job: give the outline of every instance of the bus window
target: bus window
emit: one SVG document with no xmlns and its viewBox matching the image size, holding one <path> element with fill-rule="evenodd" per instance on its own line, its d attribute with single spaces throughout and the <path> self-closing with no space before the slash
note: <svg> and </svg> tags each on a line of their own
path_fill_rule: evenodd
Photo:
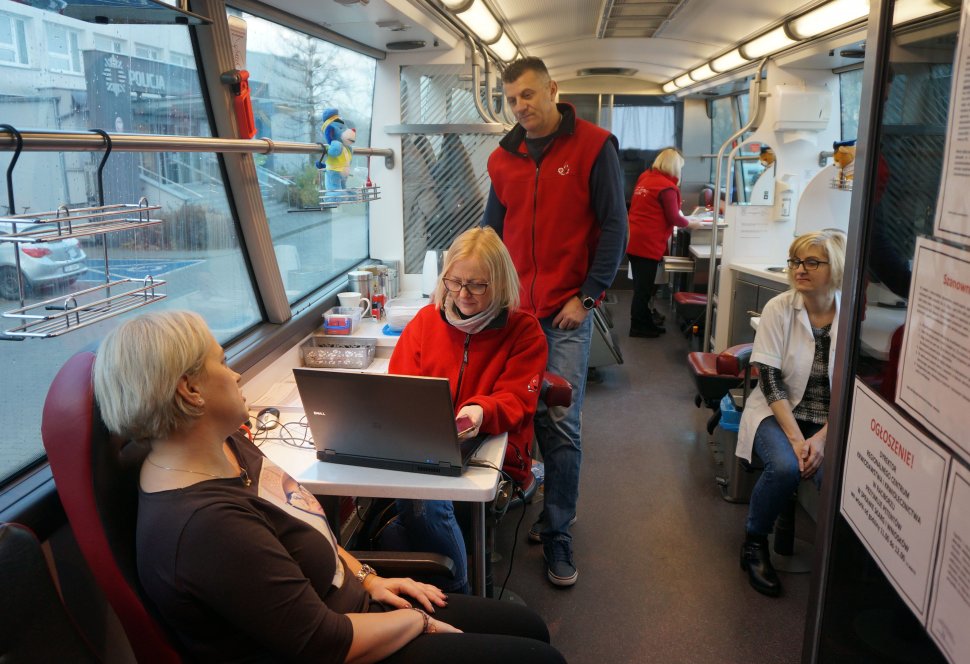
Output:
<svg viewBox="0 0 970 664">
<path fill-rule="evenodd" d="M 841 121 L 841 137 L 843 141 L 857 139 L 859 116 L 861 105 L 862 81 L 863 70 L 861 68 L 840 73 L 839 78 Z"/>
<path fill-rule="evenodd" d="M 84 22 L 26 4 L 4 3 L 0 17 L 0 119 L 18 128 L 84 131 L 97 128 L 113 133 L 165 134 L 211 136 L 208 114 L 199 81 L 189 32 L 185 26 L 104 25 Z M 149 274 L 168 283 L 161 289 L 168 297 L 152 307 L 193 309 L 203 315 L 221 343 L 227 342 L 261 321 L 261 314 L 223 182 L 219 156 L 213 153 L 139 153 L 116 150 L 108 157 L 104 174 L 106 203 L 137 203 L 142 196 L 162 208 L 155 214 L 165 222 L 157 226 L 107 235 L 110 277 L 140 279 Z M 5 429 L 0 441 L 0 481 L 43 456 L 39 424 L 46 391 L 57 370 L 72 354 L 95 345 L 117 321 L 108 320 L 52 339 L 0 342 L 0 360 L 6 376 L 0 397 Z M 7 211 L 6 190 L 0 198 L 0 214 L 50 211 L 64 205 L 73 208 L 97 204 L 96 170 L 102 152 L 23 152 L 13 172 L 16 210 Z M 28 301 L 49 299 L 104 282 L 106 278 L 101 237 L 66 240 L 64 249 L 82 260 L 63 276 L 24 266 Z M 0 243 L 0 307 L 7 311 L 20 305 L 11 244 Z M 6 170 L 13 153 L 0 151 L 0 169 Z"/>
<path fill-rule="evenodd" d="M 321 128 L 323 111 L 336 108 L 341 118 L 357 131 L 356 147 L 369 146 L 376 63 L 372 58 L 256 16 L 232 11 L 246 22 L 246 68 L 249 72 L 257 136 L 281 141 L 320 142 L 324 140 Z M 368 205 L 361 202 L 320 210 L 321 173 L 314 164 L 322 155 L 254 154 L 259 186 L 287 296 L 291 303 L 358 264 L 368 256 Z M 363 187 L 367 178 L 365 159 L 354 157 L 348 187 Z"/>
</svg>

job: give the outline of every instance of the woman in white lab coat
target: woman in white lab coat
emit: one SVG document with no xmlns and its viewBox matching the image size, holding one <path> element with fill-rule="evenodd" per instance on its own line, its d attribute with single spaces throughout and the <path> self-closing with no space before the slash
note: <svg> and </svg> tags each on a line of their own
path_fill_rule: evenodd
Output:
<svg viewBox="0 0 970 664">
<path fill-rule="evenodd" d="M 746 525 L 746 538 L 741 550 L 741 567 L 748 572 L 750 584 L 763 595 L 776 596 L 781 592 L 780 581 L 770 561 L 767 539 L 776 519 L 802 479 L 813 477 L 818 484 L 826 439 L 832 368 L 835 350 L 845 250 L 845 237 L 840 231 L 826 230 L 802 235 L 794 240 L 789 249 L 788 274 L 791 289 L 769 301 L 763 310 L 751 358 L 759 370 L 759 389 L 754 390 L 745 405 L 741 420 L 736 455 L 750 462 L 753 450 L 761 459 L 765 468 L 752 493 Z"/>
</svg>

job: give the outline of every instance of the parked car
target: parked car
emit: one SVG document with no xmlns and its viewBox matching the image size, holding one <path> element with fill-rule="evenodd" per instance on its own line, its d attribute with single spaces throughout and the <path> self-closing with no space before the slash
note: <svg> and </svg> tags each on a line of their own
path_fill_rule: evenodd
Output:
<svg viewBox="0 0 970 664">
<path fill-rule="evenodd" d="M 0 222 L 0 298 L 11 300 L 19 299 L 18 277 L 15 256 L 15 251 L 20 251 L 20 267 L 26 296 L 45 286 L 71 286 L 85 270 L 84 263 L 86 256 L 77 239 L 69 239 L 40 243 L 24 243 L 2 242 L 3 235 L 11 232 L 11 224 Z"/>
</svg>

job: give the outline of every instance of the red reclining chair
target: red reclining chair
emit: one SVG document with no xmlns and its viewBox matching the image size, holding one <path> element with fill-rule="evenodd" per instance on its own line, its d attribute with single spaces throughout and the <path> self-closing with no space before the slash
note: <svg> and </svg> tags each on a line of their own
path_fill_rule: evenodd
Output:
<svg viewBox="0 0 970 664">
<path fill-rule="evenodd" d="M 43 411 L 42 436 L 59 496 L 80 549 L 93 575 L 121 622 L 137 661 L 164 664 L 182 662 L 173 640 L 152 613 L 140 589 L 135 562 L 135 523 L 136 519 L 138 470 L 149 449 L 146 445 L 126 444 L 110 435 L 101 419 L 94 398 L 92 379 L 94 353 L 82 352 L 69 359 L 56 376 L 49 390 Z"/>
</svg>

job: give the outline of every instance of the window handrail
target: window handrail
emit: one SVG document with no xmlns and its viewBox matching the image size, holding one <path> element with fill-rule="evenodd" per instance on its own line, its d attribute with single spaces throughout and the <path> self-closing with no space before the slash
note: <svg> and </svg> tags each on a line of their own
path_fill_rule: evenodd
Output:
<svg viewBox="0 0 970 664">
<path fill-rule="evenodd" d="M 155 134 L 148 135 L 134 134 L 109 134 L 113 151 L 147 152 L 204 152 L 272 154 L 276 153 L 297 154 L 315 154 L 321 152 L 322 144 L 274 140 L 266 138 L 244 139 L 232 139 L 208 137 L 195 137 Z M 86 151 L 103 150 L 106 142 L 98 133 L 50 130 L 22 130 L 23 151 Z M 384 156 L 387 169 L 394 168 L 394 152 L 389 148 L 354 147 L 354 156 Z M 16 140 L 10 132 L 0 130 L 0 151 L 10 151 L 16 148 Z"/>
</svg>

